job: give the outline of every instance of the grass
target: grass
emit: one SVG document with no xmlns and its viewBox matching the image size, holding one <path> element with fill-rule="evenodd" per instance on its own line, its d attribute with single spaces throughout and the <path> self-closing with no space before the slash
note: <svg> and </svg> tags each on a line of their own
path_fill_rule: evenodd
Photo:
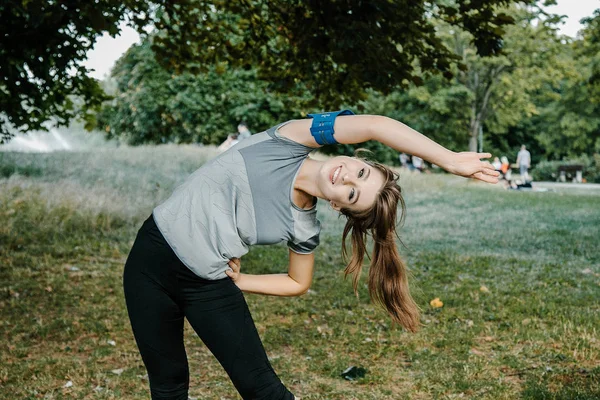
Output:
<svg viewBox="0 0 600 400">
<path fill-rule="evenodd" d="M 403 253 L 411 268 L 413 292 L 423 311 L 421 332 L 411 335 L 392 325 L 383 311 L 369 302 L 364 281 L 356 298 L 348 281 L 343 280 L 339 241 L 343 222 L 325 204 L 319 204 L 319 214 L 324 226 L 313 285 L 309 294 L 294 299 L 247 295 L 248 302 L 273 365 L 286 385 L 303 399 L 595 399 L 600 398 L 600 244 L 600 203 L 598 194 L 558 192 L 536 193 L 513 192 L 445 175 L 403 175 L 401 179 L 408 206 L 407 223 L 402 231 Z M 122 267 L 140 223 L 187 175 L 214 154 L 211 149 L 188 146 L 166 146 L 138 148 L 103 148 L 95 152 L 36 154 L 0 153 L 0 336 L 0 399 L 149 399 L 146 374 L 130 331 L 121 288 Z M 187 326 L 186 345 L 190 360 L 192 387 L 190 396 L 199 399 L 237 399 L 237 394 L 219 365 Z M 243 260 L 242 270 L 252 273 L 285 272 L 287 251 L 284 246 L 254 247 Z M 341 379 L 340 373 L 352 364 L 368 370 L 364 377 L 352 382 Z M 428 301 L 438 297 L 445 306 L 433 309 Z"/>
</svg>

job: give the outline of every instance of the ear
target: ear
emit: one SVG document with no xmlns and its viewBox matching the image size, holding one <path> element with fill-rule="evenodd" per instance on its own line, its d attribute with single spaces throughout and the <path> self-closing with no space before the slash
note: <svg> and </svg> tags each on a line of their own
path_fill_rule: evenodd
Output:
<svg viewBox="0 0 600 400">
<path fill-rule="evenodd" d="M 330 205 L 334 210 L 339 212 L 341 210 L 341 206 L 337 205 L 335 202 L 331 201 L 330 200 Z"/>
</svg>

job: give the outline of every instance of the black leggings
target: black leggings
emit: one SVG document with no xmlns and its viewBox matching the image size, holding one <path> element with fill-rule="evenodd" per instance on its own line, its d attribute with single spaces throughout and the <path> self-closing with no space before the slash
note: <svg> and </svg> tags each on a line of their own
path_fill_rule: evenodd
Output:
<svg viewBox="0 0 600 400">
<path fill-rule="evenodd" d="M 199 277 L 182 264 L 165 240 L 150 216 L 140 229 L 126 263 L 124 274 L 124 288 L 127 307 L 135 338 L 149 377 L 152 399 L 188 400 L 189 372 L 183 337 L 184 317 L 188 319 L 194 330 L 224 368 L 243 399 L 294 400 L 293 396 L 280 381 L 270 364 L 242 293 L 230 278 L 218 280 L 206 280 Z"/>
</svg>

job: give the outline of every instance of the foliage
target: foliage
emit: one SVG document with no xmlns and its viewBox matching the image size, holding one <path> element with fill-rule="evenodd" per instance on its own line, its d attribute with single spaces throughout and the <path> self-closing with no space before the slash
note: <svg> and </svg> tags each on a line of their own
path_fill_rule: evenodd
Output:
<svg viewBox="0 0 600 400">
<path fill-rule="evenodd" d="M 366 2 L 361 0 L 327 1 L 250 0 L 241 2 L 197 0 L 167 4 L 156 26 L 161 31 L 153 47 L 161 63 L 169 70 L 204 70 L 213 65 L 235 67 L 252 65 L 257 67 L 261 78 L 269 81 L 279 90 L 288 93 L 301 81 L 315 97 L 312 106 L 331 109 L 338 108 L 343 102 L 354 103 L 364 96 L 365 86 L 386 93 L 410 82 L 422 82 L 421 73 L 442 73 L 447 76 L 452 75 L 451 67 L 458 59 L 438 37 L 432 21 L 437 18 L 473 34 L 473 42 L 479 54 L 490 55 L 500 52 L 505 27 L 513 23 L 513 19 L 497 9 L 516 2 L 514 0 L 502 0 L 463 2 L 440 0 L 430 2 L 409 0 L 396 1 L 376 0 Z M 420 72 L 415 67 L 415 61 L 420 66 Z"/>
<path fill-rule="evenodd" d="M 93 113 L 106 98 L 97 81 L 87 76 L 88 70 L 80 64 L 99 36 L 105 33 L 115 36 L 119 33 L 119 24 L 126 19 L 126 12 L 131 24 L 145 25 L 149 11 L 149 3 L 136 0 L 104 0 L 92 2 L 84 2 L 33 0 L 5 0 L 0 3 L 0 36 L 2 40 L 0 51 L 0 134 L 0 140 L 8 140 L 12 134 L 9 130 L 10 123 L 19 131 L 46 130 L 44 123 L 54 115 L 57 125 L 66 125 L 76 115 L 80 115 L 85 119 L 93 118 Z"/>
<path fill-rule="evenodd" d="M 446 80 L 439 76 L 427 76 L 421 86 L 411 85 L 406 89 L 399 89 L 388 95 L 368 90 L 368 97 L 358 105 L 362 112 L 386 115 L 403 122 L 454 151 L 477 150 L 476 141 L 480 125 L 484 127 L 484 150 L 515 159 L 518 147 L 525 142 L 531 149 L 535 163 L 544 155 L 532 132 L 522 128 L 539 114 L 538 105 L 556 98 L 554 88 L 562 84 L 561 79 L 573 70 L 572 59 L 569 55 L 569 46 L 561 43 L 555 32 L 556 17 L 551 15 L 537 25 L 531 24 L 532 20 L 540 18 L 543 11 L 534 7 L 518 7 L 508 11 L 518 23 L 507 28 L 504 38 L 503 53 L 495 57 L 480 57 L 469 43 L 469 35 L 443 23 L 438 23 L 437 29 L 439 37 L 460 56 L 467 69 L 461 70 L 456 67 L 454 79 Z M 348 153 L 343 149 L 332 149 L 333 153 Z M 382 149 L 391 158 L 394 151 Z"/>
<path fill-rule="evenodd" d="M 586 27 L 582 32 L 582 37 L 573 43 L 571 51 L 567 52 L 565 56 L 570 56 L 571 70 L 563 79 L 562 83 L 557 89 L 558 96 L 548 102 L 539 122 L 536 126 L 536 138 L 547 153 L 547 157 L 557 159 L 565 157 L 576 157 L 582 154 L 590 155 L 600 152 L 600 8 L 593 15 L 585 20 Z"/>
<path fill-rule="evenodd" d="M 597 152 L 598 118 L 598 61 L 597 16 L 589 19 L 581 40 L 569 41 L 558 35 L 556 28 L 557 16 L 544 14 L 538 6 L 520 6 L 505 10 L 517 24 L 505 27 L 503 51 L 494 57 L 478 56 L 470 34 L 443 21 L 432 21 L 438 38 L 462 60 L 463 68 L 450 66 L 454 77 L 448 80 L 439 75 L 426 74 L 414 60 L 415 72 L 424 78 L 420 85 L 411 84 L 406 88 L 396 88 L 387 95 L 374 89 L 366 89 L 360 101 L 343 103 L 339 108 L 348 108 L 364 113 L 383 114 L 404 122 L 452 150 L 475 149 L 479 126 L 484 130 L 484 151 L 507 156 L 514 162 L 520 144 L 527 144 L 535 164 L 545 159 L 559 159 Z M 297 85 L 286 94 L 280 93 L 282 80 L 273 82 L 260 67 L 253 67 L 250 58 L 239 64 L 214 61 L 203 66 L 208 71 L 193 75 L 187 72 L 177 74 L 160 66 L 150 48 L 158 51 L 167 31 L 158 31 L 156 37 L 146 39 L 142 45 L 132 48 L 115 67 L 115 78 L 118 83 L 118 96 L 100 115 L 101 126 L 109 131 L 109 136 L 123 136 L 131 143 L 194 142 L 219 143 L 242 120 L 246 120 L 255 132 L 290 118 L 303 118 L 307 113 L 329 109 L 315 106 L 315 95 L 306 82 L 298 80 Z M 397 152 L 378 143 L 367 143 L 359 146 L 371 149 L 378 160 L 397 165 Z M 324 148 L 327 153 L 352 155 L 356 146 L 336 146 Z M 202 69 L 197 62 L 189 62 L 189 70 Z"/>
<path fill-rule="evenodd" d="M 442 23 L 438 26 L 439 36 L 461 59 L 466 68 L 462 70 L 457 69 L 452 80 L 443 80 L 437 77 L 428 77 L 421 87 L 411 87 L 405 92 L 393 95 L 386 99 L 388 111 L 423 133 L 454 150 L 478 150 L 477 142 L 480 128 L 485 130 L 484 150 L 513 151 L 520 143 L 511 142 L 511 136 L 506 134 L 511 127 L 537 113 L 532 94 L 544 88 L 551 88 L 560 77 L 560 66 L 555 61 L 562 48 L 553 26 L 556 20 L 549 18 L 535 25 L 530 22 L 540 18 L 541 11 L 534 7 L 515 7 L 507 11 L 517 22 L 506 29 L 502 54 L 495 57 L 480 57 L 469 43 L 471 35 Z"/>
<path fill-rule="evenodd" d="M 560 176 L 558 170 L 560 166 L 579 165 L 583 165 L 583 177 L 588 182 L 593 182 L 600 183 L 600 154 L 595 154 L 591 157 L 584 155 L 576 159 L 557 161 L 542 161 L 536 164 L 535 165 L 532 174 L 534 180 L 541 181 L 558 181 Z M 574 173 L 571 174 L 567 173 L 566 176 L 567 181 L 571 181 L 575 177 Z"/>
<path fill-rule="evenodd" d="M 265 129 L 287 119 L 301 116 L 306 94 L 300 90 L 298 96 L 290 95 L 285 96 L 271 93 L 268 83 L 257 79 L 255 70 L 231 69 L 220 71 L 213 67 L 207 72 L 194 75 L 190 73 L 173 74 L 159 66 L 151 49 L 152 38 L 147 38 L 142 44 L 132 46 L 124 56 L 119 59 L 112 73 L 117 85 L 117 94 L 114 100 L 106 104 L 98 118 L 98 125 L 106 131 L 109 137 L 121 137 L 131 144 L 156 143 L 193 143 L 218 144 L 230 133 L 235 132 L 239 122 L 244 121 L 255 131 Z"/>
<path fill-rule="evenodd" d="M 220 72 L 233 67 L 258 67 L 259 77 L 285 93 L 291 93 L 301 82 L 313 95 L 313 107 L 333 108 L 346 99 L 355 100 L 363 96 L 365 86 L 387 92 L 409 81 L 421 81 L 413 66 L 413 61 L 418 60 L 422 71 L 450 74 L 450 66 L 456 59 L 437 37 L 430 17 L 434 15 L 475 34 L 475 45 L 481 54 L 495 54 L 500 48 L 504 26 L 513 23 L 511 18 L 496 10 L 496 6 L 509 4 L 517 0 L 496 0 L 484 2 L 414 1 L 390 2 L 382 0 L 366 2 L 356 0 L 323 2 L 247 0 L 242 2 L 190 0 L 171 2 L 156 2 L 102 0 L 94 2 L 7 0 L 0 3 L 0 34 L 4 40 L 0 52 L 0 108 L 4 113 L 0 135 L 5 140 L 10 138 L 9 123 L 21 131 L 45 129 L 44 122 L 55 115 L 57 125 L 65 125 L 77 114 L 93 124 L 93 113 L 106 98 L 95 80 L 86 75 L 87 69 L 80 64 L 99 36 L 106 32 L 113 36 L 119 33 L 119 24 L 127 20 L 142 33 L 145 26 L 154 24 L 157 34 L 154 49 L 164 69 L 177 73 L 187 70 L 194 72 L 215 70 Z"/>
</svg>

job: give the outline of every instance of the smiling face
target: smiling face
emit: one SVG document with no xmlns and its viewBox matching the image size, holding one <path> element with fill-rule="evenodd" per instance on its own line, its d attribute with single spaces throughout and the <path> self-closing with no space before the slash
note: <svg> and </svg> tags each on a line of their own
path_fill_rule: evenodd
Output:
<svg viewBox="0 0 600 400">
<path fill-rule="evenodd" d="M 376 198 L 384 183 L 384 177 L 381 171 L 359 159 L 344 156 L 341 156 L 330 159 L 321 166 L 318 185 L 325 198 L 330 201 L 333 208 L 338 211 L 343 208 L 358 211 L 366 210 L 374 204 Z"/>
</svg>

